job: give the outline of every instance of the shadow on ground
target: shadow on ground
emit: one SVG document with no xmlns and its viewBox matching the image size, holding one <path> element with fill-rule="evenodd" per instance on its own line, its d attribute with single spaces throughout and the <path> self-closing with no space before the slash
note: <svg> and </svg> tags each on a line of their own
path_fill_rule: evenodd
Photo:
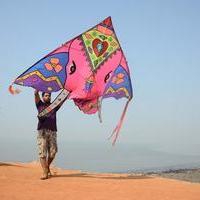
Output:
<svg viewBox="0 0 200 200">
<path fill-rule="evenodd" d="M 120 175 L 115 177 L 114 175 L 109 176 L 105 175 L 106 176 L 102 175 L 98 175 L 85 173 L 78 173 L 74 174 L 57 174 L 52 176 L 52 178 L 62 178 L 67 177 L 65 178 L 69 177 L 82 178 L 89 178 L 106 179 L 111 179 L 120 180 L 137 179 L 150 179 L 153 177 L 142 175 L 134 175 L 120 176 Z"/>
</svg>

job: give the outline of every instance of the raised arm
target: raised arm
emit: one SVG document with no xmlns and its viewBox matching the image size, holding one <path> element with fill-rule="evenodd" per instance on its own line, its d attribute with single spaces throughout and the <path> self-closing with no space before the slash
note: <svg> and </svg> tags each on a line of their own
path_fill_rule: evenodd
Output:
<svg viewBox="0 0 200 200">
<path fill-rule="evenodd" d="M 35 97 L 35 101 L 36 105 L 40 102 L 40 98 L 39 93 L 36 89 L 34 92 Z"/>
</svg>

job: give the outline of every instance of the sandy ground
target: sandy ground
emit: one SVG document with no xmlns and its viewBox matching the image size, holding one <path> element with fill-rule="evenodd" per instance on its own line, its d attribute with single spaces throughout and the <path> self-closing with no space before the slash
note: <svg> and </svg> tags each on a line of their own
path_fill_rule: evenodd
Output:
<svg viewBox="0 0 200 200">
<path fill-rule="evenodd" d="M 200 200 L 200 183 L 193 183 L 170 179 L 151 176 L 146 176 L 138 174 L 104 174 L 84 173 L 80 171 L 64 170 L 56 168 L 52 169 L 54 176 L 47 180 L 40 180 L 39 178 L 41 174 L 41 168 L 37 162 L 23 164 L 21 163 L 0 163 L 0 199 L 3 200 L 28 200 L 32 199 L 43 200 L 63 200 L 67 199 L 72 200 L 134 200 L 176 200 Z"/>
</svg>

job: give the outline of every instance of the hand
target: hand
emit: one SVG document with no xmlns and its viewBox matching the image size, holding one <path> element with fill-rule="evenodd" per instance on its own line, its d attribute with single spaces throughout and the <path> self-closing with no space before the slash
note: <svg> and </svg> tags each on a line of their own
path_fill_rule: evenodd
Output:
<svg viewBox="0 0 200 200">
<path fill-rule="evenodd" d="M 39 91 L 35 89 L 34 93 L 35 95 L 39 93 Z"/>
</svg>

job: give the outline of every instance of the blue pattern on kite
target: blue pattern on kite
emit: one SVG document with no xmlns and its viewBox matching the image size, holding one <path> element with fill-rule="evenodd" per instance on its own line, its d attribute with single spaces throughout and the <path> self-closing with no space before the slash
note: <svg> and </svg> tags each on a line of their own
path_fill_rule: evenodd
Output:
<svg viewBox="0 0 200 200">
<path fill-rule="evenodd" d="M 113 73 L 104 91 L 103 98 L 106 98 L 113 97 L 117 99 L 124 97 L 131 98 L 132 98 L 132 90 L 130 77 L 126 70 L 120 65 L 119 65 Z"/>
</svg>

